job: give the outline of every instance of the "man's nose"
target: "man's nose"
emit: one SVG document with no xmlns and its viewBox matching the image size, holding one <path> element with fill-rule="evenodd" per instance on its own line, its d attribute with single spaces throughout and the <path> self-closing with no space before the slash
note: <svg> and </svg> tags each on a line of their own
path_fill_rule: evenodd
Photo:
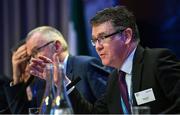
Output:
<svg viewBox="0 0 180 115">
<path fill-rule="evenodd" d="M 103 46 L 98 40 L 95 45 L 96 51 L 99 51 L 103 49 Z"/>
</svg>

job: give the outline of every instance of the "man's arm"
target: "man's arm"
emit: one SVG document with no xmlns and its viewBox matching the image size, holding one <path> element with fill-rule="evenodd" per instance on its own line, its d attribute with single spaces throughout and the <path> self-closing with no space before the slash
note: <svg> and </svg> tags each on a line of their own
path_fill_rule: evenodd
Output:
<svg viewBox="0 0 180 115">
<path fill-rule="evenodd" d="M 107 96 L 104 95 L 95 102 L 95 104 L 92 104 L 90 103 L 82 97 L 76 88 L 74 88 L 74 90 L 68 95 L 70 99 L 73 109 L 74 113 L 77 114 L 82 114 L 82 113 L 86 114 L 99 113 L 104 114 L 102 113 L 107 114 L 108 112 L 108 110 L 106 101 L 105 97 Z"/>
<path fill-rule="evenodd" d="M 31 83 L 34 78 L 32 75 L 29 80 L 28 79 L 27 83 L 19 83 L 15 85 L 11 86 L 8 84 L 7 83 L 4 87 L 4 92 L 6 96 L 7 101 L 9 109 L 10 109 L 11 113 L 15 114 L 19 114 L 22 113 L 27 114 L 28 112 L 28 108 L 30 107 L 30 103 L 27 98 L 26 90 L 27 86 Z"/>
<path fill-rule="evenodd" d="M 166 50 L 161 53 L 160 53 L 158 61 L 158 68 L 157 70 L 159 83 L 160 83 L 165 94 L 168 99 L 173 103 L 174 103 L 173 105 L 163 112 L 164 113 L 180 113 L 180 92 L 179 94 L 180 88 L 180 60 L 178 60 L 176 56 L 168 50 Z"/>
<path fill-rule="evenodd" d="M 6 98 L 6 96 L 4 90 L 4 85 L 7 83 L 9 83 L 9 81 L 6 76 L 0 75 L 0 114 L 8 114 L 12 113 L 10 112 Z"/>
<path fill-rule="evenodd" d="M 96 99 L 99 99 L 97 98 L 101 97 L 102 94 L 104 94 L 107 86 L 108 77 L 110 73 L 111 72 L 108 72 L 105 68 L 100 62 L 100 61 L 94 58 L 94 59 L 90 61 L 92 62 L 89 62 L 87 75 L 87 79 L 90 86 L 92 92 Z"/>
</svg>

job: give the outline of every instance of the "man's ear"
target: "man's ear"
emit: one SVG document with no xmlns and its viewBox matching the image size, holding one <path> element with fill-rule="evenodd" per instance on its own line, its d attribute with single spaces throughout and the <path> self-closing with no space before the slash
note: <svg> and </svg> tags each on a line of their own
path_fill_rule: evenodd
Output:
<svg viewBox="0 0 180 115">
<path fill-rule="evenodd" d="M 62 52 L 62 46 L 60 41 L 56 40 L 54 44 L 54 48 L 56 53 Z"/>
<path fill-rule="evenodd" d="M 128 29 L 124 30 L 124 34 L 126 39 L 125 42 L 125 44 L 129 44 L 133 38 L 132 39 L 132 35 L 133 33 L 131 28 L 126 28 Z"/>
</svg>

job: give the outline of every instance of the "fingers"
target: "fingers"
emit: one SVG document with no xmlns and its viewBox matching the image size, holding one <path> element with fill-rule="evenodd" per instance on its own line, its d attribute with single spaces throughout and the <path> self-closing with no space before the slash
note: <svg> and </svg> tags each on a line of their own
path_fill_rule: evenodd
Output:
<svg viewBox="0 0 180 115">
<path fill-rule="evenodd" d="M 30 64 L 29 63 L 30 74 L 35 75 L 33 76 L 37 76 L 43 78 L 42 74 L 46 65 L 45 64 L 43 61 L 43 60 L 32 58 Z"/>
<path fill-rule="evenodd" d="M 44 56 L 39 56 L 38 58 L 42 60 L 43 60 L 44 63 L 52 63 L 52 60 Z"/>
<path fill-rule="evenodd" d="M 54 74 L 53 75 L 55 84 L 56 82 L 57 84 L 60 79 L 61 81 L 61 78 L 58 78 L 60 73 L 63 71 L 59 70 L 59 66 L 55 64 L 59 64 L 59 60 L 58 55 L 56 52 L 53 56 L 53 61 L 50 59 L 44 56 L 38 56 L 38 57 L 37 59 L 33 58 L 31 60 L 29 65 L 30 69 L 30 74 L 33 74 L 31 75 L 37 76 L 43 79 L 46 79 L 47 75 L 47 71 L 45 69 L 47 63 L 51 63 L 55 65 L 53 66 L 54 68 L 53 70 Z"/>
<path fill-rule="evenodd" d="M 30 74 L 35 75 L 33 76 L 37 76 L 43 79 L 46 79 L 46 76 L 44 74 L 45 68 L 47 63 L 52 63 L 52 60 L 44 56 L 40 56 L 36 59 L 37 58 L 32 58 L 29 65 L 30 70 Z"/>
<path fill-rule="evenodd" d="M 40 66 L 38 67 L 43 68 L 47 65 L 46 64 L 43 60 L 36 58 L 38 59 L 32 58 L 30 61 L 30 66 L 35 67 L 36 66 Z"/>
<path fill-rule="evenodd" d="M 27 53 L 25 49 L 24 51 L 20 52 L 16 52 L 14 56 L 14 59 L 21 59 L 25 57 L 27 57 Z"/>
<path fill-rule="evenodd" d="M 29 56 L 27 55 L 26 46 L 24 45 L 20 46 L 13 54 L 13 59 L 17 60 L 15 59 L 19 59 Z"/>
<path fill-rule="evenodd" d="M 23 45 L 21 46 L 14 52 L 13 53 L 12 59 L 13 69 L 15 69 L 17 71 L 23 72 L 23 70 L 21 70 L 21 65 L 22 67 L 22 69 L 24 69 L 26 63 L 27 64 L 26 62 L 28 62 L 30 58 L 27 53 L 26 48 L 26 47 L 27 46 Z"/>
<path fill-rule="evenodd" d="M 23 78 L 22 78 L 25 73 L 25 70 L 27 63 L 26 63 L 28 59 L 29 61 L 29 56 L 28 56 L 26 51 L 26 47 L 25 45 L 21 45 L 17 50 L 13 52 L 12 61 L 13 76 L 13 80 L 18 83 L 19 82 L 24 81 L 21 79 L 25 79 Z"/>
<path fill-rule="evenodd" d="M 30 70 L 30 74 L 34 76 L 38 77 L 42 79 L 45 79 L 43 75 L 43 73 L 41 73 L 35 70 Z"/>
</svg>

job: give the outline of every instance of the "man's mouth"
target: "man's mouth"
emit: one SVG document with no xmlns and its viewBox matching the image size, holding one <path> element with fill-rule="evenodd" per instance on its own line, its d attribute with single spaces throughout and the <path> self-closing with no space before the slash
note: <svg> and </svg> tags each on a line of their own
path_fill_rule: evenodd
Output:
<svg viewBox="0 0 180 115">
<path fill-rule="evenodd" d="M 102 58 L 106 55 L 104 54 L 103 54 L 98 55 Z"/>
</svg>

